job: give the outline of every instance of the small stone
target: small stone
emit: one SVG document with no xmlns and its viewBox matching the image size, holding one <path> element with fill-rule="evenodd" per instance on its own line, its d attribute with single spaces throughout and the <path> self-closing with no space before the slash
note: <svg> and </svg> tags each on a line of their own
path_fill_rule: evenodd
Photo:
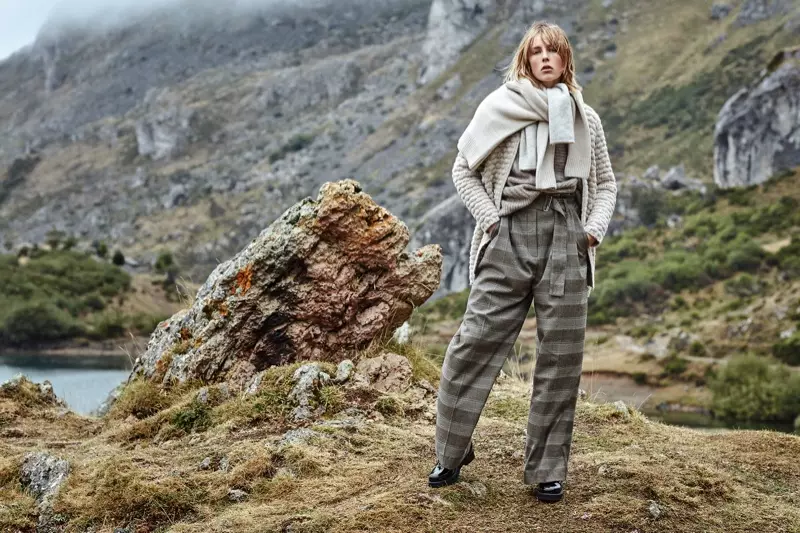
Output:
<svg viewBox="0 0 800 533">
<path fill-rule="evenodd" d="M 626 421 L 631 417 L 629 408 L 625 402 L 621 400 L 619 400 L 613 403 L 613 407 L 620 412 L 623 413 L 623 417 Z"/>
<path fill-rule="evenodd" d="M 220 460 L 219 469 L 220 472 L 226 473 L 230 471 L 230 462 L 229 458 L 226 456 Z"/>
<path fill-rule="evenodd" d="M 49 514 L 52 509 L 52 502 L 69 475 L 70 466 L 67 461 L 43 452 L 32 452 L 25 455 L 20 472 L 20 479 L 22 487 L 35 498 L 40 513 Z"/>
<path fill-rule="evenodd" d="M 464 483 L 472 494 L 474 496 L 481 499 L 487 495 L 488 489 L 483 483 L 479 482 L 475 482 L 471 483 Z"/>
<path fill-rule="evenodd" d="M 398 344 L 402 345 L 406 344 L 410 341 L 411 331 L 410 324 L 406 321 L 393 333 L 393 338 Z"/>
<path fill-rule="evenodd" d="M 211 468 L 211 464 L 212 460 L 211 457 L 207 457 L 203 459 L 203 461 L 199 464 L 198 468 L 201 470 L 210 470 Z"/>
<path fill-rule="evenodd" d="M 726 17 L 730 12 L 732 8 L 730 5 L 726 4 L 718 3 L 713 3 L 711 10 L 711 20 L 720 20 Z"/>
<path fill-rule="evenodd" d="M 279 442 L 278 446 L 298 444 L 306 442 L 313 437 L 321 435 L 319 433 L 308 428 L 300 428 L 287 431 Z"/>
<path fill-rule="evenodd" d="M 352 374 L 354 369 L 354 365 L 352 361 L 348 359 L 345 359 L 338 364 L 334 382 L 338 383 L 342 383 L 348 380 Z"/>
<path fill-rule="evenodd" d="M 245 391 L 245 396 L 252 396 L 257 394 L 264 376 L 266 372 L 262 371 L 254 376 L 248 384 Z"/>
<path fill-rule="evenodd" d="M 649 503 L 649 511 L 651 515 L 654 519 L 658 519 L 661 515 L 662 511 L 658 504 L 654 501 L 650 500 Z"/>
<path fill-rule="evenodd" d="M 249 495 L 248 493 L 242 490 L 236 489 L 229 489 L 228 494 L 228 500 L 235 502 L 241 502 L 247 499 Z"/>
</svg>

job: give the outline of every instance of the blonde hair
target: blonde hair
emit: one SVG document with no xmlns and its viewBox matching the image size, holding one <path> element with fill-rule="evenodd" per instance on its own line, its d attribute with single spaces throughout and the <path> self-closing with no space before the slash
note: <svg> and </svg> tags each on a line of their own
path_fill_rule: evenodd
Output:
<svg viewBox="0 0 800 533">
<path fill-rule="evenodd" d="M 555 24 L 546 22 L 534 22 L 523 37 L 510 63 L 506 69 L 505 81 L 514 81 L 527 77 L 536 87 L 545 88 L 534 76 L 530 66 L 529 58 L 534 38 L 539 34 L 546 46 L 553 46 L 562 60 L 565 68 L 560 81 L 566 83 L 571 93 L 583 90 L 575 79 L 575 70 L 574 57 L 571 45 L 566 34 L 562 28 Z"/>
</svg>

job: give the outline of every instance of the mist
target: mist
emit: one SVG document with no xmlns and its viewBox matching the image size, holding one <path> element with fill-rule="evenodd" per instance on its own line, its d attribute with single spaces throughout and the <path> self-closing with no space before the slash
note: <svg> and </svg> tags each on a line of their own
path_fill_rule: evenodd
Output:
<svg viewBox="0 0 800 533">
<path fill-rule="evenodd" d="M 244 14 L 250 11 L 263 11 L 278 7 L 286 9 L 298 8 L 305 10 L 332 4 L 332 0 L 202 0 L 113 0 L 113 4 L 107 0 L 20 0 L 0 0 L 0 60 L 44 37 L 73 29 L 104 31 L 163 10 L 169 10 L 171 20 L 178 16 L 190 19 Z"/>
</svg>

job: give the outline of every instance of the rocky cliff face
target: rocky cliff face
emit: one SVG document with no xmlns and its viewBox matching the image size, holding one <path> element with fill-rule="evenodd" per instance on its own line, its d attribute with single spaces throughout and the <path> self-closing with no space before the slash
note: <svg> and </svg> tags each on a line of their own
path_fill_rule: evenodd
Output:
<svg viewBox="0 0 800 533">
<path fill-rule="evenodd" d="M 182 275 L 194 281 L 203 279 L 225 258 L 234 255 L 294 203 L 315 193 L 323 182 L 354 178 L 378 202 L 409 223 L 415 244 L 442 243 L 445 249 L 443 291 L 458 290 L 466 285 L 466 251 L 473 222 L 458 201 L 449 176 L 457 140 L 482 98 L 501 83 L 501 72 L 528 24 L 535 19 L 553 20 L 568 30 L 579 59 L 579 80 L 585 88 L 614 83 L 614 41 L 627 32 L 629 13 L 607 1 L 601 11 L 585 0 L 546 3 L 540 0 L 345 0 L 308 0 L 302 4 L 251 0 L 246 11 L 209 2 L 175 2 L 155 12 L 140 13 L 114 25 L 46 26 L 35 45 L 0 64 L 0 170 L 0 239 L 0 244 L 43 241 L 50 230 L 58 229 L 83 241 L 103 240 L 147 269 L 161 250 L 172 250 L 183 267 Z M 599 109 L 614 102 L 593 98 L 587 101 Z M 751 18 L 774 13 L 753 8 Z"/>
<path fill-rule="evenodd" d="M 753 86 L 743 88 L 727 102 L 721 111 L 715 129 L 714 168 L 714 180 L 721 188 L 747 186 L 764 182 L 777 173 L 800 165 L 800 47 L 781 52 L 769 65 L 767 74 Z"/>
</svg>

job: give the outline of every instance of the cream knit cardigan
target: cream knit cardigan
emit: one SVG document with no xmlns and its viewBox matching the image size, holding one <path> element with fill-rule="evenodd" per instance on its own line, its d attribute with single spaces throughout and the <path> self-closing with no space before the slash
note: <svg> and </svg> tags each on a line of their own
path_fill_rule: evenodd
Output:
<svg viewBox="0 0 800 533">
<path fill-rule="evenodd" d="M 466 159 L 459 151 L 452 170 L 452 177 L 457 191 L 463 202 L 477 222 L 471 244 L 469 262 L 469 285 L 474 282 L 477 256 L 481 255 L 490 238 L 486 230 L 499 220 L 499 210 L 503 189 L 519 147 L 521 136 L 520 131 L 511 135 L 499 144 L 478 168 L 470 170 Z M 617 192 L 616 182 L 609 158 L 605 136 L 599 116 L 590 106 L 583 104 L 589 124 L 591 155 L 591 165 L 588 179 L 580 180 L 583 188 L 581 212 L 581 219 L 585 231 L 601 243 L 604 237 L 615 208 Z M 596 246 L 589 249 L 590 276 L 587 281 L 591 291 L 595 284 Z"/>
</svg>

